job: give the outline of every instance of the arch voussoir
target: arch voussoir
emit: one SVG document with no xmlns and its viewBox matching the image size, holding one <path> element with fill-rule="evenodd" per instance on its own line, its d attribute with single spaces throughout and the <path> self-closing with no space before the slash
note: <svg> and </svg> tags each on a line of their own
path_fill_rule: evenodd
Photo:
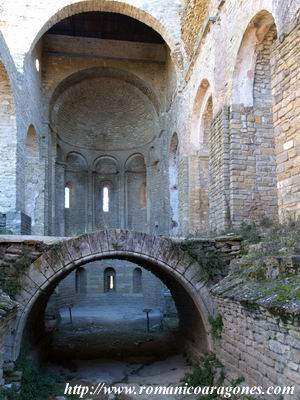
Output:
<svg viewBox="0 0 300 400">
<path fill-rule="evenodd" d="M 45 254 L 46 260 L 51 266 L 52 264 L 52 268 L 56 270 L 61 268 L 65 265 L 73 261 L 67 247 L 66 242 L 62 242 L 60 246 L 50 250 L 49 254 Z M 59 268 L 55 268 L 54 265 L 56 266 L 56 262 L 58 266 L 61 266 Z"/>
<path fill-rule="evenodd" d="M 41 264 L 34 262 L 36 263 L 31 264 L 29 268 L 26 272 L 26 276 L 30 279 L 39 287 L 40 287 L 49 279 L 45 276 L 46 272 L 47 271 L 40 269 Z"/>
<path fill-rule="evenodd" d="M 180 248 L 178 245 L 173 243 L 168 254 L 167 253 L 165 261 L 171 268 L 175 269 L 176 267 L 183 258 L 184 257 L 184 253 Z"/>
<path fill-rule="evenodd" d="M 50 276 L 52 276 L 55 271 L 51 268 L 51 266 L 47 263 L 43 257 L 40 257 L 34 261 L 31 266 L 32 267 L 36 270 L 40 271 L 47 280 Z"/>
<path fill-rule="evenodd" d="M 193 264 L 195 260 L 187 253 L 184 253 L 183 256 L 178 263 L 175 268 L 181 275 L 185 276 L 185 274 L 191 264 Z"/>
<path fill-rule="evenodd" d="M 90 254 L 91 252 L 88 240 L 85 234 L 82 236 L 78 237 L 66 242 L 66 244 L 67 248 L 72 260 L 76 260 L 80 259 L 85 256 Z"/>
<path fill-rule="evenodd" d="M 142 253 L 153 255 L 155 251 L 155 243 L 156 237 L 151 235 L 145 235 L 141 252 Z"/>
<path fill-rule="evenodd" d="M 195 261 L 189 265 L 184 274 L 184 276 L 188 281 L 192 283 L 194 278 L 197 277 L 204 279 L 205 275 L 200 271 L 199 264 Z"/>
<path fill-rule="evenodd" d="M 138 252 L 136 253 L 141 253 L 143 248 L 145 238 L 146 234 L 145 233 L 137 232 L 131 232 L 132 240 L 131 246 L 132 246 L 133 251 Z"/>
<path fill-rule="evenodd" d="M 155 255 L 156 258 L 165 262 L 168 254 L 169 254 L 172 248 L 172 241 L 166 238 L 161 238 L 157 243 L 157 245 Z"/>
<path fill-rule="evenodd" d="M 167 238 L 157 237 L 143 233 L 124 230 L 103 230 L 69 239 L 56 243 L 36 260 L 30 266 L 21 278 L 21 289 L 16 299 L 22 304 L 21 312 L 16 323 L 16 339 L 13 351 L 14 358 L 18 356 L 20 347 L 20 341 L 29 315 L 34 304 L 42 298 L 46 301 L 56 284 L 70 272 L 84 264 L 104 258 L 132 259 L 144 266 L 155 274 L 170 282 L 171 287 L 181 286 L 195 303 L 205 327 L 209 343 L 209 316 L 215 316 L 214 305 L 206 285 L 206 273 L 192 256 L 181 249 L 178 244 Z"/>
</svg>

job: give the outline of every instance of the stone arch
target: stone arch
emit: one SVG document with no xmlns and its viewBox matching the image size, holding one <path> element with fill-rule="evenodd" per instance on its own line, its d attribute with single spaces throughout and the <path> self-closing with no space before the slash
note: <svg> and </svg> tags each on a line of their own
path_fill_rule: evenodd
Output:
<svg viewBox="0 0 300 400">
<path fill-rule="evenodd" d="M 141 187 L 145 187 L 145 193 L 147 193 L 147 173 L 145 159 L 141 153 L 137 153 L 130 156 L 127 160 L 125 164 L 125 179 L 126 201 L 126 225 L 129 229 L 147 231 L 148 227 L 147 214 L 147 203 L 144 207 L 140 200 L 141 192 Z"/>
<path fill-rule="evenodd" d="M 169 239 L 131 231 L 121 230 L 104 230 L 61 241 L 46 251 L 30 265 L 20 280 L 22 289 L 15 298 L 21 306 L 18 313 L 11 351 L 11 359 L 15 360 L 18 356 L 25 329 L 26 324 L 35 321 L 36 329 L 40 329 L 40 319 L 36 318 L 35 312 L 43 312 L 51 294 L 59 282 L 72 271 L 90 262 L 103 259 L 121 259 L 131 261 L 151 271 L 170 289 L 178 309 L 181 326 L 194 349 L 199 345 L 197 350 L 201 352 L 212 351 L 213 345 L 210 335 L 210 326 L 209 319 L 216 317 L 216 309 L 206 286 L 207 274 L 200 266 L 188 253 L 183 251 L 180 246 Z M 30 332 L 35 332 L 30 327 Z"/>
<path fill-rule="evenodd" d="M 39 233 L 36 230 L 36 226 L 39 218 L 37 206 L 39 195 L 40 197 L 41 185 L 40 179 L 41 175 L 40 167 L 39 143 L 38 136 L 35 129 L 33 125 L 30 125 L 27 132 L 25 147 L 25 212 L 31 219 L 31 223 L 32 233 Z"/>
<path fill-rule="evenodd" d="M 169 30 L 157 19 L 152 15 L 142 9 L 121 1 L 111 0 L 100 0 L 96 1 L 92 0 L 79 0 L 62 8 L 49 19 L 38 32 L 31 45 L 29 51 L 33 49 L 43 35 L 45 33 L 53 26 L 60 21 L 73 15 L 85 12 L 94 12 L 92 11 L 109 12 L 123 14 L 131 17 L 147 25 L 159 33 L 165 41 L 172 53 L 178 53 L 177 42 Z"/>
<path fill-rule="evenodd" d="M 170 231 L 171 235 L 177 235 L 179 232 L 179 200 L 178 179 L 179 145 L 179 141 L 177 133 L 174 133 L 171 139 L 169 150 L 169 185 L 170 207 Z"/>
<path fill-rule="evenodd" d="M 203 124 L 203 116 L 207 105 L 208 99 L 209 101 L 210 97 L 212 102 L 212 93 L 209 81 L 207 79 L 203 79 L 201 82 L 197 92 L 193 107 L 191 127 L 191 140 L 193 147 L 197 150 L 203 150 L 204 135 Z"/>
<path fill-rule="evenodd" d="M 67 154 L 66 159 L 67 169 L 69 169 L 72 171 L 78 171 L 87 170 L 87 161 L 86 159 L 81 153 L 72 151 Z"/>
<path fill-rule="evenodd" d="M 189 189 L 189 232 L 195 234 L 208 231 L 209 209 L 209 175 L 210 149 L 216 144 L 211 142 L 211 129 L 214 113 L 212 88 L 208 80 L 204 78 L 200 83 L 194 103 L 191 125 L 191 142 L 193 151 L 189 158 L 189 172 L 190 176 Z"/>
<path fill-rule="evenodd" d="M 274 26 L 276 27 L 274 18 L 270 12 L 265 10 L 262 10 L 253 17 L 249 23 L 241 41 L 236 60 L 232 81 L 232 87 L 231 104 L 242 104 L 247 107 L 253 106 L 254 102 L 254 94 L 253 90 L 257 57 L 257 46 L 263 42 L 270 29 Z"/>
<path fill-rule="evenodd" d="M 1 142 L 0 155 L 0 164 L 1 168 L 0 181 L 0 201 L 1 207 L 0 212 L 5 213 L 16 209 L 17 196 L 16 198 L 17 178 L 17 131 L 15 105 L 11 82 L 10 78 L 4 65 L 0 60 L 0 138 Z"/>
<path fill-rule="evenodd" d="M 97 172 L 101 174 L 117 174 L 119 170 L 119 165 L 117 159 L 111 156 L 99 156 L 94 162 L 94 170 Z"/>
</svg>

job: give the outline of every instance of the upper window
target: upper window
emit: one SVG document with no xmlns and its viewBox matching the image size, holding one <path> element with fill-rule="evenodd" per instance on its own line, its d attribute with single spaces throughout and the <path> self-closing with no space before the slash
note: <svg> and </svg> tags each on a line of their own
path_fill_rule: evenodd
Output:
<svg viewBox="0 0 300 400">
<path fill-rule="evenodd" d="M 104 290 L 105 292 L 114 291 L 116 290 L 116 274 L 114 269 L 112 268 L 106 268 L 104 272 Z"/>
<path fill-rule="evenodd" d="M 67 186 L 65 186 L 65 208 L 70 208 L 70 188 Z"/>
<path fill-rule="evenodd" d="M 109 189 L 107 186 L 103 188 L 102 206 L 103 212 L 109 212 L 110 204 L 109 193 Z"/>
</svg>

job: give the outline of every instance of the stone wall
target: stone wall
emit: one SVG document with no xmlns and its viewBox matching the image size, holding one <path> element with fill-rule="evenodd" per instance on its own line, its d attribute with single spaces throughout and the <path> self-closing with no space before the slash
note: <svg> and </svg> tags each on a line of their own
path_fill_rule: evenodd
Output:
<svg viewBox="0 0 300 400">
<path fill-rule="evenodd" d="M 300 29 L 298 12 L 298 17 L 289 28 L 287 33 L 280 38 L 273 50 L 272 67 L 272 87 L 274 103 L 273 110 L 275 133 L 277 164 L 278 190 L 279 206 L 279 214 L 281 222 L 293 220 L 299 216 L 300 193 L 299 188 L 299 167 L 300 163 L 299 150 L 299 133 L 300 122 L 299 117 L 300 113 L 299 90 L 299 55 L 298 51 L 299 43 L 299 33 Z"/>
<path fill-rule="evenodd" d="M 225 365 L 228 379 L 246 378 L 242 385 L 261 386 L 265 389 L 272 386 L 295 386 L 295 391 L 293 395 L 285 395 L 284 400 L 293 400 L 300 394 L 300 369 L 299 365 L 300 353 L 300 326 L 296 319 L 285 322 L 262 308 L 248 309 L 239 303 L 223 298 L 216 298 L 218 309 L 223 321 L 223 329 L 221 337 L 217 345 L 216 353 L 221 362 Z M 277 399 L 277 396 L 270 396 L 271 399 Z"/>
<path fill-rule="evenodd" d="M 165 310 L 164 293 L 168 293 L 168 289 L 150 272 L 130 262 L 117 260 L 104 260 L 86 264 L 80 269 L 84 276 L 84 281 L 82 285 L 78 281 L 80 274 L 76 279 L 76 270 L 68 275 L 58 286 L 55 293 L 49 300 L 49 307 L 54 306 L 59 308 L 76 306 L 99 307 L 124 305 L 131 310 L 136 310 L 141 313 L 144 308 L 159 308 L 162 312 Z M 105 272 L 106 268 L 112 268 L 115 272 L 115 289 L 109 292 L 106 291 Z M 142 271 L 141 278 L 141 291 L 135 292 L 134 289 L 133 275 L 136 268 L 138 268 Z"/>
<path fill-rule="evenodd" d="M 17 183 L 16 159 L 17 151 L 17 135 L 16 122 L 15 107 L 12 88 L 11 87 L 11 82 L 3 64 L 0 62 L 0 96 L 1 100 L 0 107 L 0 138 L 1 144 L 0 151 L 1 169 L 0 192 L 0 212 L 15 211 L 16 209 Z"/>
<path fill-rule="evenodd" d="M 4 384 L 3 375 L 3 365 L 5 361 L 5 354 L 6 348 L 9 344 L 7 341 L 10 335 L 13 328 L 14 320 L 16 315 L 17 309 L 16 303 L 14 302 L 6 295 L 0 289 L 0 387 Z"/>
<path fill-rule="evenodd" d="M 253 92 L 249 93 L 249 102 L 253 102 L 253 106 L 238 105 L 234 104 L 231 109 L 230 130 L 230 157 L 231 161 L 230 176 L 231 203 L 230 208 L 233 226 L 238 226 L 243 221 L 259 221 L 267 217 L 276 221 L 278 215 L 277 204 L 275 146 L 272 116 L 271 73 L 270 61 L 272 56 L 272 45 L 276 37 L 276 29 L 273 25 L 255 49 L 256 59 L 253 72 Z M 246 100 L 246 94 L 240 93 L 240 100 Z"/>
<path fill-rule="evenodd" d="M 230 163 L 229 142 L 229 120 L 228 109 L 225 108 L 217 114 L 212 123 L 210 136 L 209 165 L 209 226 L 212 231 L 221 231 L 226 229 L 230 223 L 229 198 L 229 168 Z"/>
<path fill-rule="evenodd" d="M 191 56 L 194 50 L 195 45 L 198 37 L 199 31 L 207 15 L 208 7 L 210 2 L 207 0 L 184 0 L 184 8 L 182 14 L 182 20 L 181 25 L 183 41 L 185 44 L 186 50 L 188 55 Z"/>
</svg>

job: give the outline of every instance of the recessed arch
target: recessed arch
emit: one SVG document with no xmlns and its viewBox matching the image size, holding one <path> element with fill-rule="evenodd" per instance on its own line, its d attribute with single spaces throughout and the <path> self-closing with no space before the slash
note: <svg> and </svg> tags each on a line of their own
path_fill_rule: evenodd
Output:
<svg viewBox="0 0 300 400">
<path fill-rule="evenodd" d="M 125 171 L 136 172 L 145 172 L 146 168 L 144 155 L 140 153 L 136 153 L 128 157 L 128 158 L 125 163 Z"/>
<path fill-rule="evenodd" d="M 84 0 L 80 1 L 77 1 L 62 8 L 49 18 L 47 22 L 41 27 L 30 46 L 29 52 L 31 52 L 42 36 L 53 26 L 60 21 L 73 15 L 85 12 L 96 12 L 94 11 L 117 13 L 129 16 L 149 26 L 160 34 L 172 52 L 175 52 L 177 48 L 177 41 L 164 25 L 152 15 L 142 9 L 121 1 L 111 0 L 98 0 L 97 2 L 92 0 Z"/>
<path fill-rule="evenodd" d="M 72 151 L 67 154 L 66 159 L 67 168 L 74 171 L 80 171 L 87 170 L 87 161 L 86 159 L 81 153 Z"/>
<path fill-rule="evenodd" d="M 191 131 L 191 142 L 196 151 L 203 149 L 204 145 L 205 137 L 204 121 L 205 111 L 207 109 L 207 105 L 210 100 L 213 104 L 213 99 L 212 90 L 209 82 L 207 79 L 203 79 L 200 84 L 195 98 L 193 110 L 192 114 Z M 211 120 L 213 113 L 213 108 L 212 110 Z"/>
<path fill-rule="evenodd" d="M 147 170 L 144 156 L 140 153 L 135 153 L 128 158 L 125 164 L 125 177 L 126 199 L 126 225 L 129 229 L 141 231 L 147 231 L 148 224 L 147 215 Z"/>
<path fill-rule="evenodd" d="M 36 307 L 42 309 L 47 304 L 49 297 L 58 283 L 72 271 L 90 262 L 102 259 L 122 259 L 131 261 L 151 271 L 170 289 L 178 309 L 182 325 L 187 335 L 191 334 L 195 341 L 199 341 L 202 347 L 200 351 L 211 351 L 213 346 L 209 333 L 210 329 L 209 318 L 215 316 L 216 310 L 205 283 L 207 278 L 206 274 L 199 264 L 171 240 L 140 233 L 120 230 L 112 230 L 108 231 L 100 231 L 57 243 L 54 248 L 47 251 L 34 262 L 27 270 L 22 280 L 22 289 L 16 298 L 22 305 L 18 314 L 11 358 L 15 360 L 18 356 L 26 324 L 32 315 L 32 310 Z M 200 330 L 196 332 L 193 328 L 195 323 Z"/>
<path fill-rule="evenodd" d="M 249 107 L 253 106 L 254 100 L 253 88 L 254 84 L 255 72 L 257 57 L 256 47 L 262 42 L 272 27 L 276 25 L 273 15 L 268 10 L 261 10 L 252 18 L 247 27 L 241 41 L 237 55 L 233 74 L 232 83 L 231 104 L 242 104 L 245 106 Z"/>
<path fill-rule="evenodd" d="M 103 174 L 117 174 L 119 170 L 119 165 L 117 159 L 111 156 L 100 156 L 94 161 L 93 166 L 94 170 L 98 173 Z"/>
<path fill-rule="evenodd" d="M 39 178 L 40 174 L 39 138 L 33 125 L 30 125 L 28 129 L 26 137 L 25 150 L 25 212 L 31 219 L 31 227 L 34 233 L 35 231 L 35 227 L 38 217 L 37 204 L 41 189 L 41 183 Z"/>
</svg>

